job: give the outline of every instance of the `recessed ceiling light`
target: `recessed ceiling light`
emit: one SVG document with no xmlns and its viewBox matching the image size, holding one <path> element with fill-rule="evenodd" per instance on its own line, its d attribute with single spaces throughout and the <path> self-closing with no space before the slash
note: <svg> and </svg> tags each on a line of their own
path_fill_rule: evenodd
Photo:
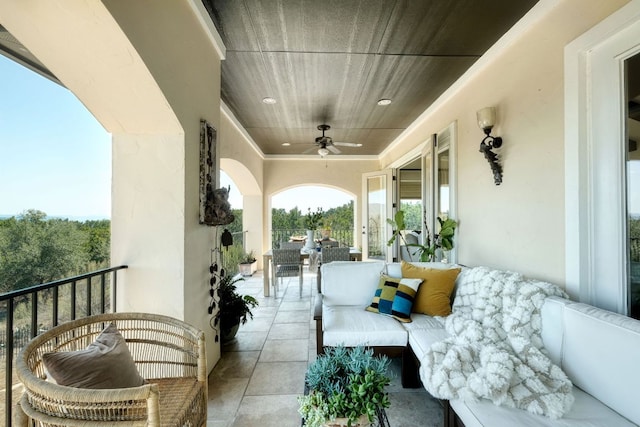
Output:
<svg viewBox="0 0 640 427">
<path fill-rule="evenodd" d="M 377 101 L 377 104 L 381 106 L 385 106 L 391 104 L 392 102 L 392 100 L 390 99 L 381 99 Z"/>
<path fill-rule="evenodd" d="M 292 145 L 288 142 L 284 142 L 280 145 L 285 146 L 289 146 Z"/>
<path fill-rule="evenodd" d="M 262 99 L 262 102 L 266 104 L 275 104 L 277 102 L 276 99 L 275 99 L 271 97 L 266 97 Z"/>
</svg>

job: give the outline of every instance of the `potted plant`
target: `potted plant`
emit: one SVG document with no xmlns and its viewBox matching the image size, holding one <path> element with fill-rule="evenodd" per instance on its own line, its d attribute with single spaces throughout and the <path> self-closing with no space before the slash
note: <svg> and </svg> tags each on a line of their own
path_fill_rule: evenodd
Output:
<svg viewBox="0 0 640 427">
<path fill-rule="evenodd" d="M 227 342 L 234 338 L 239 328 L 240 324 L 245 324 L 249 318 L 253 319 L 253 314 L 250 310 L 258 305 L 258 301 L 252 295 L 241 295 L 237 293 L 237 283 L 245 279 L 239 276 L 233 277 L 230 275 L 225 275 L 221 277 L 219 286 L 217 292 L 219 299 L 219 308 L 214 317 L 214 325 L 219 326 L 222 343 Z"/>
<path fill-rule="evenodd" d="M 248 252 L 244 252 L 240 261 L 238 265 L 239 273 L 244 277 L 248 276 L 252 276 L 253 273 L 257 271 L 257 259 L 255 258 L 253 250 Z"/>
<path fill-rule="evenodd" d="M 390 361 L 386 356 L 375 357 L 372 350 L 361 347 L 347 348 L 339 346 L 325 349 L 325 353 L 317 356 L 317 359 L 307 369 L 306 384 L 310 393 L 298 397 L 299 411 L 305 421 L 305 427 L 340 426 L 368 426 L 377 415 L 379 410 L 389 407 L 390 403 L 386 387 L 391 381 L 387 373 Z"/>
<path fill-rule="evenodd" d="M 424 244 L 406 242 L 402 233 L 405 228 L 404 215 L 404 211 L 399 210 L 393 219 L 387 219 L 387 221 L 392 227 L 392 234 L 390 239 L 387 243 L 388 246 L 392 246 L 398 236 L 407 248 L 415 248 L 414 254 L 419 254 L 421 262 L 432 261 L 443 258 L 443 251 L 450 251 L 454 246 L 454 237 L 457 224 L 455 220 L 448 218 L 443 220 L 439 216 L 437 219 L 440 226 L 440 232 L 432 237 L 429 228 L 425 225 L 426 232 Z"/>
<path fill-rule="evenodd" d="M 324 212 L 322 208 L 318 208 L 315 212 L 311 212 L 311 208 L 308 208 L 308 212 L 304 218 L 304 226 L 306 229 L 307 237 L 305 246 L 307 249 L 314 250 L 315 248 L 314 234 L 315 230 L 319 227 L 323 217 Z"/>
</svg>

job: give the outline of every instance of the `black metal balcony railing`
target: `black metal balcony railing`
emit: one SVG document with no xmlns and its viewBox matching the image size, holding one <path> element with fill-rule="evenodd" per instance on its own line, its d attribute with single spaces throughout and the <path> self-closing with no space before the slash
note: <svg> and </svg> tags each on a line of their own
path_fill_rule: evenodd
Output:
<svg viewBox="0 0 640 427">
<path fill-rule="evenodd" d="M 306 237 L 306 229 L 274 229 L 272 232 L 272 248 L 278 248 L 281 241 L 289 241 L 293 236 Z M 331 231 L 330 238 L 339 242 L 340 246 L 353 246 L 354 242 L 354 233 L 353 229 L 332 229 Z M 314 232 L 314 240 L 318 240 L 322 239 L 321 232 L 318 230 Z"/>
<path fill-rule="evenodd" d="M 14 369 L 14 358 L 30 339 L 54 326 L 64 322 L 91 315 L 112 312 L 116 312 L 117 271 L 128 267 L 124 265 L 104 269 L 11 292 L 0 295 L 0 326 L 5 330 L 0 339 L 0 369 L 4 368 L 4 413 L 5 425 L 11 425 L 12 407 L 20 396 L 14 396 L 13 390 L 18 384 Z"/>
</svg>

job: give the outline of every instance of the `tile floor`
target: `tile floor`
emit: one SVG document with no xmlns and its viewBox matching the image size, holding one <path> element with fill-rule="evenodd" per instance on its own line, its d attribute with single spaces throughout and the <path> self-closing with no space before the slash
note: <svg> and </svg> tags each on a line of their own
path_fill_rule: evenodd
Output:
<svg viewBox="0 0 640 427">
<path fill-rule="evenodd" d="M 312 316 L 313 304 L 316 293 L 316 275 L 305 271 L 302 296 L 299 296 L 298 278 L 286 279 L 280 288 L 277 296 L 263 297 L 263 273 L 259 271 L 239 284 L 238 289 L 241 293 L 255 296 L 261 304 L 253 310 L 254 319 L 241 326 L 235 340 L 222 347 L 222 356 L 209 377 L 208 427 L 231 427 L 260 426 L 297 427 L 301 425 L 296 397 L 304 392 L 304 376 L 309 362 L 315 360 L 315 324 Z M 434 399 L 423 389 L 403 389 L 400 384 L 400 360 L 393 360 L 392 367 L 395 377 L 389 388 L 391 403 L 387 413 L 391 427 L 442 426 L 442 409 L 438 401 Z"/>
</svg>

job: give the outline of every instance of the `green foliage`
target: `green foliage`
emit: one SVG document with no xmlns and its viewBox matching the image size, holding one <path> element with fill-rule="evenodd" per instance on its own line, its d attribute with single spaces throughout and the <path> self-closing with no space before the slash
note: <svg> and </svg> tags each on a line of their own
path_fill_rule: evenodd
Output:
<svg viewBox="0 0 640 427">
<path fill-rule="evenodd" d="M 234 221 L 231 223 L 224 226 L 226 227 L 223 227 L 230 231 L 228 232 L 235 233 L 239 233 L 243 231 L 242 214 L 243 210 L 241 209 L 232 209 L 231 211 L 234 217 Z"/>
<path fill-rule="evenodd" d="M 353 229 L 354 217 L 354 202 L 350 201 L 349 203 L 342 206 L 326 210 L 321 210 L 322 214 L 322 221 L 318 220 L 318 224 L 313 230 L 317 229 L 320 225 L 329 226 L 333 229 L 344 230 Z M 272 209 L 272 230 L 283 230 L 308 229 L 305 222 L 308 214 L 304 216 L 298 207 L 295 207 L 289 211 L 282 209 Z"/>
<path fill-rule="evenodd" d="M 319 227 L 323 220 L 324 212 L 322 208 L 318 208 L 315 212 L 312 212 L 310 208 L 304 218 L 304 227 L 308 230 L 315 230 Z"/>
<path fill-rule="evenodd" d="M 236 275 L 239 271 L 238 264 L 240 264 L 243 258 L 244 251 L 242 245 L 239 243 L 237 243 L 221 250 L 222 265 L 226 273 L 232 276 Z"/>
<path fill-rule="evenodd" d="M 243 252 L 242 257 L 240 261 L 240 263 L 245 264 L 251 264 L 256 261 L 256 260 L 253 249 L 248 252 Z"/>
<path fill-rule="evenodd" d="M 83 251 L 81 235 L 73 224 L 65 220 L 46 220 L 46 213 L 30 209 L 17 218 L 13 217 L 4 221 L 0 243 L 0 289 L 4 292 L 23 288 L 50 281 L 62 277 L 69 272 L 76 272 L 88 259 Z"/>
<path fill-rule="evenodd" d="M 305 425 L 309 427 L 319 427 L 330 421 L 340 417 L 348 418 L 350 425 L 356 421 L 363 414 L 367 416 L 369 421 L 373 421 L 378 408 L 387 408 L 390 404 L 389 398 L 385 388 L 390 382 L 390 378 L 387 373 L 390 361 L 386 356 L 374 357 L 373 350 L 362 347 L 349 348 L 341 347 L 325 348 L 325 354 L 318 356 L 315 362 L 310 365 L 307 372 L 307 384 L 311 392 L 307 395 L 298 397 L 299 411 L 305 420 Z"/>
<path fill-rule="evenodd" d="M 257 306 L 258 302 L 253 296 L 247 295 L 241 295 L 237 293 L 237 287 L 236 283 L 245 279 L 239 276 L 235 277 L 227 274 L 220 279 L 220 283 L 217 292 L 219 299 L 219 309 L 215 316 L 219 321 L 220 327 L 223 331 L 230 328 L 239 322 L 245 324 L 249 318 L 253 319 L 253 314 L 250 310 Z"/>
<path fill-rule="evenodd" d="M 89 221 L 84 223 L 62 219 L 47 219 L 44 212 L 36 210 L 28 210 L 17 217 L 0 220 L 0 292 L 7 292 L 75 275 L 108 265 L 110 256 L 109 249 L 110 234 L 109 221 Z"/>
<path fill-rule="evenodd" d="M 110 220 L 100 220 L 98 221 L 89 221 L 79 224 L 79 228 L 82 232 L 86 233 L 85 250 L 89 256 L 89 260 L 99 265 L 108 266 L 110 259 Z"/>
<path fill-rule="evenodd" d="M 440 228 L 439 233 L 431 237 L 430 230 L 426 226 L 426 241 L 422 244 L 407 244 L 401 232 L 407 229 L 404 217 L 405 214 L 403 210 L 398 210 L 393 219 L 387 219 L 387 223 L 391 225 L 392 229 L 392 234 L 387 244 L 389 246 L 393 245 L 396 239 L 400 238 L 405 246 L 416 248 L 416 253 L 420 254 L 420 260 L 424 262 L 427 261 L 433 261 L 438 250 L 451 250 L 454 246 L 454 237 L 457 224 L 455 220 L 448 218 L 443 220 L 439 217 L 437 218 Z"/>
<path fill-rule="evenodd" d="M 419 203 L 401 202 L 400 204 L 400 208 L 404 213 L 404 218 L 406 230 L 412 230 L 419 231 L 421 230 L 423 205 Z"/>
</svg>

